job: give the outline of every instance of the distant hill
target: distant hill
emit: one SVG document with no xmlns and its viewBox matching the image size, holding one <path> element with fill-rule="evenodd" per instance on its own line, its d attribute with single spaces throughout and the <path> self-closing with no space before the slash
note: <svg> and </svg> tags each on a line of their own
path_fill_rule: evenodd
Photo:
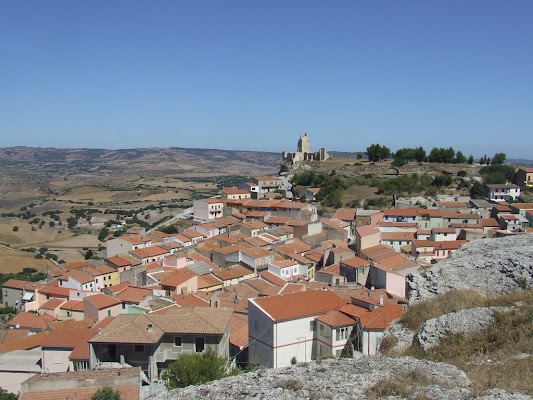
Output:
<svg viewBox="0 0 533 400">
<path fill-rule="evenodd" d="M 251 176 L 255 175 L 278 174 L 281 157 L 280 153 L 227 150 L 184 148 L 149 148 L 112 150 L 102 149 L 66 149 L 22 147 L 11 147 L 9 148 L 0 148 L 0 168 L 7 169 L 30 169 L 53 173 L 68 174 L 93 173 L 104 173 L 113 174 L 132 173 L 163 174 L 185 176 L 231 175 L 244 175 Z"/>
</svg>

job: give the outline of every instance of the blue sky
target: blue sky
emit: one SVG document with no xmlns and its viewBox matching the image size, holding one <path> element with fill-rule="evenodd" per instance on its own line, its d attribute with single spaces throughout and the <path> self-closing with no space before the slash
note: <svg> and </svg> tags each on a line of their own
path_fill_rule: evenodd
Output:
<svg viewBox="0 0 533 400">
<path fill-rule="evenodd" d="M 308 132 L 312 150 L 364 151 L 371 143 L 382 143 L 395 150 L 402 147 L 450 147 L 477 156 L 503 151 L 510 157 L 533 158 L 533 4 L 532 0 L 351 1 L 218 1 L 124 1 L 24 1 L 0 0 L 0 146 L 80 147 L 109 148 L 156 147 L 192 147 L 272 151 L 295 150 L 300 132 Z"/>
</svg>

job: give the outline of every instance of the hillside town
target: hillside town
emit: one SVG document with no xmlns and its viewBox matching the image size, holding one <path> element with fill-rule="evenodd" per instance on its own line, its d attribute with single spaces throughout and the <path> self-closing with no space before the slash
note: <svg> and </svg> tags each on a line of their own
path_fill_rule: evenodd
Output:
<svg viewBox="0 0 533 400">
<path fill-rule="evenodd" d="M 277 176 L 260 176 L 234 187 L 223 188 L 220 196 L 194 200 L 190 214 L 181 217 L 193 223 L 175 234 L 132 226 L 125 235 L 108 239 L 100 259 L 60 264 L 47 271 L 45 281 L 34 282 L 12 279 L 2 285 L 3 306 L 15 308 L 16 314 L 0 333 L 0 388 L 12 393 L 20 393 L 20 399 L 35 399 L 89 396 L 105 385 L 118 389 L 126 399 L 143 399 L 163 388 L 165 370 L 183 354 L 201 353 L 210 348 L 237 367 L 258 366 L 276 368 L 328 357 L 373 356 L 380 353 L 380 339 L 391 323 L 401 317 L 408 307 L 409 291 L 407 276 L 449 257 L 466 243 L 480 239 L 533 234 L 533 203 L 515 203 L 525 186 L 533 186 L 533 168 L 518 168 L 517 184 L 486 185 L 486 199 L 473 199 L 463 196 L 445 200 L 436 199 L 427 208 L 399 202 L 394 207 L 375 210 L 360 208 L 339 208 L 329 217 L 319 214 L 315 197 L 321 189 L 309 187 L 299 192 L 301 197 L 286 197 L 286 180 Z M 283 153 L 284 160 L 294 163 L 307 160 L 324 160 L 329 157 L 324 149 L 311 154 L 307 136 L 301 135 L 297 153 Z"/>
</svg>

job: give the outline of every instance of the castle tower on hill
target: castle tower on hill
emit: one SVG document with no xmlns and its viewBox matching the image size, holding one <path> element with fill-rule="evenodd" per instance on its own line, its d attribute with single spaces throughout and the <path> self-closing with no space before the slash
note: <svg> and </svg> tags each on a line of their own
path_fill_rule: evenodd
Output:
<svg viewBox="0 0 533 400">
<path fill-rule="evenodd" d="M 324 161 L 330 158 L 328 153 L 327 153 L 325 148 L 321 148 L 318 152 L 310 152 L 310 142 L 307 133 L 302 133 L 298 142 L 297 151 L 295 152 L 283 152 L 282 158 L 282 162 L 286 162 L 292 164 L 303 161 Z"/>
<path fill-rule="evenodd" d="M 305 153 L 309 153 L 310 151 L 310 146 L 309 139 L 307 135 L 307 133 L 302 133 L 298 142 L 298 147 L 297 152 Z"/>
</svg>

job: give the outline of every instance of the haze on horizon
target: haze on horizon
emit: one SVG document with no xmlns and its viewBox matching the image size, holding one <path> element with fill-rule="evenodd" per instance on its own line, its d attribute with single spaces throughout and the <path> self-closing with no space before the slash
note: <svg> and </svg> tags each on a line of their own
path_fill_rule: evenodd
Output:
<svg viewBox="0 0 533 400">
<path fill-rule="evenodd" d="M 462 1 L 430 2 L 419 0 L 370 2 L 342 0 L 331 2 L 310 0 L 258 2 L 239 0 L 221 1 L 114 1 L 70 2 L 65 0 L 15 2 L 0 0 L 0 119 L 1 147 L 22 146 L 72 148 L 188 147 L 272 151 L 295 150 L 300 132 L 308 132 L 313 150 L 324 147 L 332 151 L 362 152 L 372 143 L 382 143 L 394 150 L 404 147 L 451 147 L 476 157 L 503 152 L 510 158 L 532 158 L 533 116 L 533 1 L 521 0 L 510 2 Z"/>
</svg>

